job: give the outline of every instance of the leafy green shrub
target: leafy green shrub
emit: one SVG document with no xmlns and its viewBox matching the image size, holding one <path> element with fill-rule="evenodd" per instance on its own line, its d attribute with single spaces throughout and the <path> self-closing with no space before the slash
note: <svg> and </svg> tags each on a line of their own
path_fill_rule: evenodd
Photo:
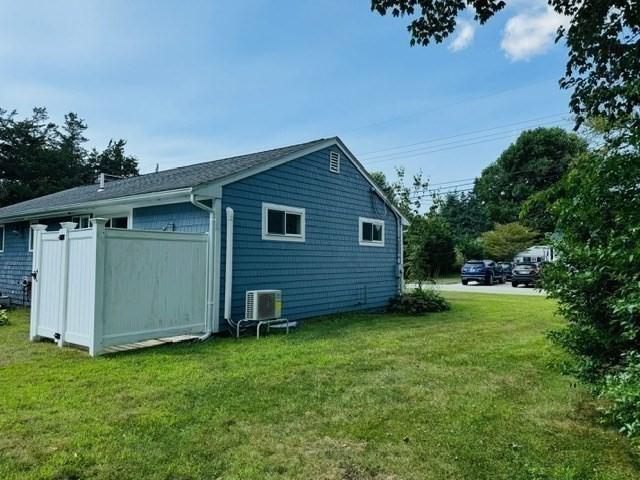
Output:
<svg viewBox="0 0 640 480">
<path fill-rule="evenodd" d="M 446 221 L 437 215 L 427 214 L 422 216 L 416 215 L 412 219 L 406 234 L 407 243 L 406 250 L 406 271 L 409 278 L 419 281 L 436 278 L 442 273 L 450 272 L 455 261 L 455 250 L 453 237 L 450 227 Z"/>
<path fill-rule="evenodd" d="M 573 354 L 575 361 L 574 373 L 582 380 L 599 386 L 607 374 L 614 374 L 624 367 L 628 352 L 638 351 L 640 343 L 640 270 L 637 263 L 640 258 L 640 143 L 632 148 L 609 149 L 586 154 L 576 159 L 563 184 L 565 195 L 551 207 L 558 219 L 558 229 L 561 234 L 555 242 L 557 257 L 555 262 L 546 266 L 542 272 L 542 287 L 558 302 L 560 313 L 567 319 L 567 326 L 552 334 L 552 339 Z"/>
<path fill-rule="evenodd" d="M 429 312 L 439 312 L 449 310 L 450 306 L 448 302 L 440 294 L 433 290 L 429 289 L 425 290 L 416 290 L 398 296 L 392 300 L 388 308 L 389 312 L 417 315 Z"/>
<path fill-rule="evenodd" d="M 9 319 L 7 311 L 4 309 L 0 308 L 0 326 L 10 325 L 9 324 Z"/>
<path fill-rule="evenodd" d="M 617 372 L 607 375 L 600 389 L 600 397 L 610 402 L 603 410 L 605 417 L 614 424 L 620 426 L 620 431 L 630 436 L 640 436 L 640 352 L 630 352 L 626 357 L 626 365 Z"/>
</svg>

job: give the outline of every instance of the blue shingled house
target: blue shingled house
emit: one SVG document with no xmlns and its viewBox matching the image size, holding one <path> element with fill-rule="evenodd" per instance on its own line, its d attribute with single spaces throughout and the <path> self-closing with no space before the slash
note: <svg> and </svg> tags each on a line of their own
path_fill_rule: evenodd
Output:
<svg viewBox="0 0 640 480">
<path fill-rule="evenodd" d="M 213 314 L 214 331 L 222 330 L 225 314 L 239 320 L 245 313 L 245 291 L 277 288 L 282 291 L 283 315 L 293 320 L 337 312 L 381 308 L 402 289 L 402 225 L 407 222 L 374 183 L 364 168 L 338 137 L 333 137 L 266 151 L 196 164 L 139 176 L 77 187 L 0 209 L 0 292 L 20 304 L 25 294 L 28 303 L 28 284 L 31 277 L 34 236 L 30 224 L 46 224 L 48 230 L 59 230 L 61 222 L 74 221 L 79 229 L 90 227 L 90 218 L 105 218 L 107 228 L 185 232 L 211 232 L 212 263 L 206 266 L 212 277 Z M 224 243 L 229 214 L 234 218 L 232 244 Z M 231 295 L 225 299 L 225 275 L 232 271 Z M 228 258 L 227 245 L 233 245 L 232 264 L 226 265 Z"/>
</svg>

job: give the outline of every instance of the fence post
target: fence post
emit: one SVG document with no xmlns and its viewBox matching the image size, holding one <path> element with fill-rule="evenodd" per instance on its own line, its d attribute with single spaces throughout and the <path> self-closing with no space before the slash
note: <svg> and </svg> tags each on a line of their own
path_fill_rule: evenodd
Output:
<svg viewBox="0 0 640 480">
<path fill-rule="evenodd" d="M 69 275 L 69 232 L 75 229 L 78 223 L 72 222 L 60 222 L 61 228 L 59 231 L 59 239 L 63 242 L 62 246 L 61 265 L 60 290 L 60 302 L 59 325 L 59 336 L 58 343 L 59 347 L 64 346 L 67 327 L 67 313 L 68 297 Z"/>
<path fill-rule="evenodd" d="M 94 239 L 95 251 L 95 263 L 94 267 L 95 271 L 94 296 L 94 305 L 93 324 L 90 330 L 91 334 L 89 352 L 92 357 L 100 354 L 103 346 L 104 312 L 104 264 L 105 260 L 104 239 L 104 230 L 108 219 L 104 218 L 91 218 Z"/>
<path fill-rule="evenodd" d="M 32 273 L 34 274 L 32 282 L 31 302 L 30 323 L 30 341 L 34 341 L 38 339 L 37 330 L 39 318 L 39 294 L 40 292 L 38 274 L 41 268 L 41 254 L 40 256 L 42 237 L 42 233 L 46 230 L 47 226 L 42 224 L 31 224 L 31 230 L 33 230 L 33 248 Z M 30 229 L 26 234 L 31 235 Z"/>
</svg>

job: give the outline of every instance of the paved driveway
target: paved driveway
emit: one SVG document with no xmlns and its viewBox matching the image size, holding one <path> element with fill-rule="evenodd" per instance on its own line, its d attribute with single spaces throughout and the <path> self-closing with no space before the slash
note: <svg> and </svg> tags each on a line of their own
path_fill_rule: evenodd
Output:
<svg viewBox="0 0 640 480">
<path fill-rule="evenodd" d="M 423 285 L 423 288 L 431 288 L 442 291 L 478 293 L 500 294 L 523 295 L 527 295 L 542 296 L 546 295 L 544 291 L 533 288 L 521 286 L 515 288 L 509 283 L 492 285 L 492 286 L 481 285 L 476 283 L 471 283 L 465 286 L 459 283 L 457 284 L 435 284 Z M 407 284 L 407 288 L 417 288 L 417 285 L 413 284 Z"/>
</svg>

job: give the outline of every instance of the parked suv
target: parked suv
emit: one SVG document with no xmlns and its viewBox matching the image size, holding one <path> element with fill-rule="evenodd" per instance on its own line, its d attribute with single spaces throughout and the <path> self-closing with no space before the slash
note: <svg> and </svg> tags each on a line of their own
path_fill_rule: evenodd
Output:
<svg viewBox="0 0 640 480">
<path fill-rule="evenodd" d="M 505 283 L 505 277 L 501 267 L 495 262 L 491 260 L 468 260 L 463 266 L 461 272 L 461 282 L 463 285 L 467 285 L 469 281 L 476 281 L 491 285 L 495 283 Z"/>
<path fill-rule="evenodd" d="M 512 277 L 512 271 L 514 264 L 510 262 L 498 262 L 498 265 L 502 268 L 506 281 L 511 281 Z"/>
<path fill-rule="evenodd" d="M 513 287 L 518 287 L 521 283 L 527 286 L 535 284 L 538 278 L 540 269 L 539 265 L 535 263 L 527 263 L 519 263 L 514 266 L 512 272 L 512 278 L 511 282 Z"/>
</svg>

